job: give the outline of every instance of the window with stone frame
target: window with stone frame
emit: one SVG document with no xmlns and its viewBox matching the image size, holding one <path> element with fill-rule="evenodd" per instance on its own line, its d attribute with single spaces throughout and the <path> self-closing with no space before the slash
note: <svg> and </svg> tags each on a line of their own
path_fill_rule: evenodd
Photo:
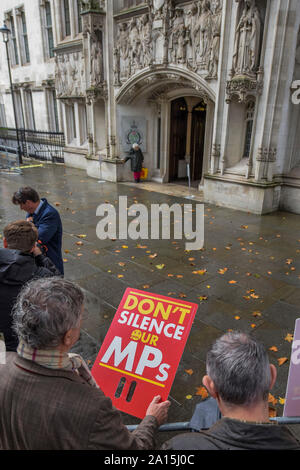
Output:
<svg viewBox="0 0 300 470">
<path fill-rule="evenodd" d="M 54 57 L 54 39 L 53 26 L 52 17 L 51 4 L 49 0 L 40 0 L 40 6 L 41 20 L 42 32 L 44 49 L 44 53 L 45 61 Z"/>
<path fill-rule="evenodd" d="M 70 8 L 70 4 L 69 0 L 62 0 L 62 18 L 63 34 L 63 38 L 67 37 L 71 35 L 71 25 Z"/>
<path fill-rule="evenodd" d="M 76 25 L 76 34 L 78 34 L 82 33 L 82 18 L 81 14 L 82 8 L 81 0 L 75 0 L 75 7 Z"/>
<path fill-rule="evenodd" d="M 26 128 L 29 129 L 35 130 L 36 128 L 33 103 L 32 95 L 32 91 L 29 89 L 25 90 L 24 91 L 24 100 Z"/>
<path fill-rule="evenodd" d="M 14 96 L 16 108 L 16 116 L 17 124 L 18 128 L 22 129 L 25 128 L 25 124 L 24 117 L 22 100 L 20 90 L 18 89 L 16 90 L 14 90 Z"/>
<path fill-rule="evenodd" d="M 19 37 L 20 53 L 21 64 L 24 65 L 30 63 L 30 59 L 29 46 L 27 28 L 24 6 L 23 6 L 17 9 L 16 10 L 17 28 Z"/>
<path fill-rule="evenodd" d="M 9 41 L 9 56 L 12 67 L 13 66 L 19 65 L 19 56 L 17 39 L 15 23 L 13 12 L 12 11 L 7 13 L 6 14 L 5 16 L 6 20 L 5 21 L 8 28 L 10 29 L 11 33 Z"/>
<path fill-rule="evenodd" d="M 68 144 L 72 144 L 72 142 L 75 146 L 77 143 L 76 141 L 77 137 L 76 127 L 75 108 L 74 103 L 70 104 L 65 104 L 66 123 L 67 127 L 67 140 Z"/>
<path fill-rule="evenodd" d="M 82 5 L 81 0 L 61 0 L 61 23 L 62 27 L 61 31 L 61 38 L 62 40 L 68 37 L 74 37 L 81 33 L 82 33 L 82 15 L 81 17 Z"/>
<path fill-rule="evenodd" d="M 247 105 L 246 112 L 246 127 L 245 138 L 244 153 L 243 157 L 245 158 L 249 158 L 250 154 L 253 126 L 254 113 L 255 107 L 255 102 L 253 101 L 249 101 Z"/>
<path fill-rule="evenodd" d="M 1 94 L 0 97 L 0 127 L 7 127 L 7 122 L 6 115 L 5 106 L 3 102 L 3 98 Z"/>
<path fill-rule="evenodd" d="M 79 125 L 80 129 L 80 145 L 84 145 L 87 141 L 88 134 L 87 129 L 87 118 L 86 107 L 85 103 L 79 103 L 78 106 Z"/>
<path fill-rule="evenodd" d="M 46 92 L 48 119 L 49 131 L 54 132 L 59 132 L 59 122 L 58 109 L 58 105 L 56 95 L 56 91 L 53 87 L 53 89 L 47 89 Z"/>
</svg>

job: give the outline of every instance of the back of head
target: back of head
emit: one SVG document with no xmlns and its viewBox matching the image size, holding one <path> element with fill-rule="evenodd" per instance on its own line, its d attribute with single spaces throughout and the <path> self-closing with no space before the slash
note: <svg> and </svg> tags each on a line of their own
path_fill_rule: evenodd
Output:
<svg viewBox="0 0 300 470">
<path fill-rule="evenodd" d="M 15 221 L 7 225 L 4 229 L 4 236 L 6 240 L 8 248 L 11 249 L 19 250 L 25 253 L 30 253 L 38 239 L 38 231 L 34 224 L 23 220 L 18 220 L 20 221 Z"/>
<path fill-rule="evenodd" d="M 13 311 L 13 319 L 14 329 L 20 341 L 22 340 L 31 347 L 35 349 L 50 349 L 55 348 L 60 345 L 64 336 L 68 330 L 79 327 L 84 297 L 80 288 L 75 284 L 70 281 L 55 277 L 33 280 L 25 285 L 19 295 Z"/>
<path fill-rule="evenodd" d="M 271 379 L 269 361 L 267 352 L 264 346 L 254 338 L 244 333 L 236 332 L 230 332 L 217 339 L 207 354 L 207 373 L 213 381 L 216 389 L 221 398 L 227 406 L 234 405 L 242 405 L 247 406 L 267 399 L 270 388 Z"/>
<path fill-rule="evenodd" d="M 132 147 L 134 150 L 138 150 L 139 149 L 139 145 L 136 143 L 135 142 L 132 146 Z"/>
<path fill-rule="evenodd" d="M 13 204 L 18 205 L 26 203 L 27 200 L 31 201 L 35 203 L 39 201 L 40 199 L 39 195 L 36 190 L 30 187 L 21 187 L 20 189 L 13 194 L 12 200 Z"/>
</svg>

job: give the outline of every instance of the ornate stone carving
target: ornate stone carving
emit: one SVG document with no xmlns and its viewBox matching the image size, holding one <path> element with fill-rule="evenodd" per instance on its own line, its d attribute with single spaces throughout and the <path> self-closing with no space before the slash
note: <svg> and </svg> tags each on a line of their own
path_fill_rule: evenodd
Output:
<svg viewBox="0 0 300 470">
<path fill-rule="evenodd" d="M 117 23 L 117 30 L 116 47 L 120 53 L 115 52 L 114 70 L 115 76 L 115 85 L 119 86 L 138 71 L 146 67 L 154 67 L 158 65 L 165 65 L 172 64 L 191 69 L 195 72 L 207 71 L 207 79 L 217 79 L 221 31 L 223 0 L 202 0 L 175 8 L 175 0 L 147 0 L 149 13 L 139 16 L 135 16 L 128 20 Z"/>
<path fill-rule="evenodd" d="M 81 97 L 85 95 L 85 79 L 84 64 L 82 52 L 75 52 L 56 55 L 55 60 L 56 64 L 55 77 L 55 85 L 58 98 L 69 97 Z"/>
</svg>

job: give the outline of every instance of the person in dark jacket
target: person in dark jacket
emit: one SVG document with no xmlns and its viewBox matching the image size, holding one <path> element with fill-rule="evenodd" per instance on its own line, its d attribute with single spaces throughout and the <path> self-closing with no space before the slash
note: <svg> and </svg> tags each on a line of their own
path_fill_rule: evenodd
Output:
<svg viewBox="0 0 300 470">
<path fill-rule="evenodd" d="M 30 222 L 22 220 L 11 223 L 4 228 L 4 237 L 3 241 L 4 247 L 0 249 L 0 330 L 3 334 L 7 351 L 16 351 L 18 344 L 18 340 L 12 330 L 12 318 L 11 314 L 13 306 L 23 285 L 32 279 L 56 276 L 60 276 L 60 273 L 48 257 L 43 255 L 41 251 L 36 245 L 38 237 L 38 232 L 35 226 Z"/>
<path fill-rule="evenodd" d="M 206 362 L 207 374 L 203 379 L 203 383 L 209 393 L 216 401 L 222 416 L 217 422 L 208 429 L 193 433 L 179 434 L 162 445 L 162 449 L 167 450 L 300 450 L 300 440 L 291 432 L 287 426 L 272 423 L 269 419 L 268 395 L 276 380 L 276 367 L 269 363 L 267 351 L 261 343 L 251 336 L 238 332 L 228 332 L 216 341 L 208 353 Z"/>
<path fill-rule="evenodd" d="M 142 152 L 138 144 L 134 143 L 131 150 L 130 151 L 129 155 L 124 159 L 123 158 L 123 163 L 125 163 L 129 160 L 131 160 L 131 170 L 134 174 L 134 179 L 136 183 L 139 183 L 140 181 L 141 174 L 144 157 Z"/>
<path fill-rule="evenodd" d="M 21 209 L 27 212 L 26 219 L 34 223 L 38 230 L 38 238 L 46 249 L 45 253 L 51 260 L 63 276 L 64 272 L 62 253 L 62 225 L 60 216 L 57 210 L 48 203 L 47 199 L 43 198 L 40 199 L 39 195 L 33 188 L 27 187 L 23 187 L 13 194 L 12 201 L 15 205 L 19 205 Z"/>
</svg>

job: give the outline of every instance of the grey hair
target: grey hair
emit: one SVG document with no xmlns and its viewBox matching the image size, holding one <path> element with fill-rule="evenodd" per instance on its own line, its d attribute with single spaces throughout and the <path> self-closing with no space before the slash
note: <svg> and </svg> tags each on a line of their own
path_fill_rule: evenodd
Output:
<svg viewBox="0 0 300 470">
<path fill-rule="evenodd" d="M 213 381 L 216 389 L 223 401 L 228 405 L 243 405 L 248 406 L 261 400 L 266 401 L 270 389 L 271 377 L 268 354 L 264 346 L 254 338 L 244 333 L 236 331 L 224 334 L 221 338 L 217 339 L 207 354 L 206 365 L 207 373 Z"/>
<path fill-rule="evenodd" d="M 47 349 L 54 348 L 60 345 L 64 336 L 68 330 L 79 326 L 84 296 L 80 288 L 72 282 L 59 278 L 54 277 L 52 278 L 40 279 L 31 281 L 24 286 L 19 295 L 13 310 L 13 328 L 19 338 L 34 349 Z"/>
</svg>

